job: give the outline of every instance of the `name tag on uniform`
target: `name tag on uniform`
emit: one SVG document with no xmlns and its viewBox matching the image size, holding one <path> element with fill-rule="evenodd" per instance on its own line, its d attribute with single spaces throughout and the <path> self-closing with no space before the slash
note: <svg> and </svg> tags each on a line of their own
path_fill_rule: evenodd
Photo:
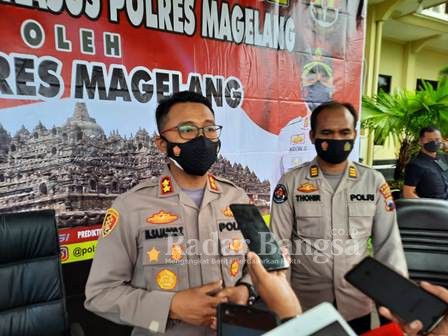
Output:
<svg viewBox="0 0 448 336">
<path fill-rule="evenodd" d="M 375 199 L 375 198 L 374 194 L 350 194 L 350 201 L 374 201 Z"/>
<path fill-rule="evenodd" d="M 184 228 L 182 227 L 169 227 L 167 228 L 157 228 L 145 230 L 145 238 L 146 240 L 163 238 L 184 236 Z"/>
<path fill-rule="evenodd" d="M 296 201 L 301 202 L 316 202 L 321 201 L 320 195 L 296 195 Z"/>
</svg>

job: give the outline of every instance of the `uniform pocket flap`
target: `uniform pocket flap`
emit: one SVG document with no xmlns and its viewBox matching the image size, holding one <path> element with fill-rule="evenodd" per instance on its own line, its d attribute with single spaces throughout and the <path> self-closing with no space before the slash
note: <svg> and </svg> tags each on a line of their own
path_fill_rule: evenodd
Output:
<svg viewBox="0 0 448 336">
<path fill-rule="evenodd" d="M 305 202 L 300 204 L 297 208 L 297 212 L 296 216 L 299 217 L 321 217 L 322 213 L 322 206 L 319 201 L 319 203 L 318 203 Z"/>
<path fill-rule="evenodd" d="M 362 216 L 373 217 L 375 214 L 376 208 L 376 204 L 374 203 L 364 203 L 366 204 L 358 203 L 350 203 L 348 204 L 349 216 Z"/>
</svg>

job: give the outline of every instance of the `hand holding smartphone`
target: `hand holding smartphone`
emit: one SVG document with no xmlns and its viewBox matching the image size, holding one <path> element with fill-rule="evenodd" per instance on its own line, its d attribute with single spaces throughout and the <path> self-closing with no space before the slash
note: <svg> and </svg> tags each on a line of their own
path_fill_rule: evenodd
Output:
<svg viewBox="0 0 448 336">
<path fill-rule="evenodd" d="M 235 218 L 244 237 L 248 243 L 249 250 L 256 253 L 260 258 L 263 265 L 267 271 L 274 271 L 287 269 L 289 266 L 287 261 L 283 255 L 277 242 L 274 236 L 265 223 L 261 215 L 255 205 L 251 204 L 231 204 L 230 208 Z"/>
<path fill-rule="evenodd" d="M 443 318 L 448 312 L 448 304 L 443 301 L 439 298 L 425 290 L 400 274 L 371 257 L 367 257 L 345 275 L 347 281 L 379 304 L 387 308 L 403 320 L 409 323 L 415 320 L 420 320 L 423 325 L 422 333 L 427 333 L 437 326 Z"/>
</svg>

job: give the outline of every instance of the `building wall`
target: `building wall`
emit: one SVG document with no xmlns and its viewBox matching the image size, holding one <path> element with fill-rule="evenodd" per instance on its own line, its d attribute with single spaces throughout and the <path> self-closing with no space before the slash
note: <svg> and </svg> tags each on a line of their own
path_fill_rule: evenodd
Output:
<svg viewBox="0 0 448 336">
<path fill-rule="evenodd" d="M 383 39 L 381 51 L 380 74 L 392 76 L 391 85 L 392 90 L 403 86 L 402 80 L 403 80 L 403 65 L 404 52 L 404 48 L 402 44 L 395 42 Z"/>
<path fill-rule="evenodd" d="M 406 87 L 406 81 L 404 71 L 405 56 L 406 51 L 405 44 L 401 42 L 383 39 L 381 53 L 380 74 L 392 76 L 391 83 L 391 89 L 402 88 Z M 448 53 L 444 53 L 426 48 L 416 55 L 415 78 L 410 80 L 413 85 L 412 89 L 414 89 L 418 78 L 430 80 L 437 80 L 439 71 L 448 65 Z M 383 146 L 374 146 L 374 160 L 392 160 L 396 158 L 397 150 L 393 142 L 390 141 Z"/>
<path fill-rule="evenodd" d="M 416 77 L 426 79 L 433 80 L 437 80 L 438 76 L 438 72 L 444 67 L 448 66 L 448 53 L 443 53 L 438 51 L 425 49 L 422 52 L 417 54 L 416 59 Z"/>
</svg>

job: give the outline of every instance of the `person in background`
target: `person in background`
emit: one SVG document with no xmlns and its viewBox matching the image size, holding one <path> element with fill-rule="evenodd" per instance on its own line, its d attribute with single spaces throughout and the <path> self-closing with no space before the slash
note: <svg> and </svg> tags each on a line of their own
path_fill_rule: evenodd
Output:
<svg viewBox="0 0 448 336">
<path fill-rule="evenodd" d="M 420 134 L 419 143 L 421 147 L 420 153 L 409 163 L 405 166 L 405 177 L 403 189 L 403 198 L 425 198 L 448 199 L 448 163 L 446 159 L 446 154 L 437 153 L 442 149 L 443 141 L 440 130 L 432 126 L 421 129 Z"/>
<path fill-rule="evenodd" d="M 316 149 L 317 155 L 312 161 L 303 164 L 283 176 L 274 191 L 271 218 L 271 229 L 289 250 L 293 261 L 291 268 L 291 283 L 305 311 L 323 302 L 333 303 L 338 310 L 356 332 L 360 334 L 370 329 L 371 321 L 370 315 L 373 307 L 371 300 L 349 284 L 344 278 L 345 273 L 364 258 L 368 253 L 368 238 L 372 237 L 374 257 L 407 276 L 407 266 L 398 229 L 394 204 L 389 187 L 381 173 L 361 164 L 348 160 L 348 156 L 353 148 L 356 134 L 357 113 L 352 105 L 332 101 L 319 106 L 312 111 L 310 137 Z"/>
<path fill-rule="evenodd" d="M 221 145 L 219 138 L 222 126 L 216 125 L 211 103 L 200 94 L 184 91 L 173 95 L 159 104 L 156 111 L 156 118 L 159 135 L 156 139 L 157 148 L 167 156 L 168 164 L 160 177 L 141 183 L 117 198 L 106 214 L 86 287 L 86 308 L 103 317 L 118 323 L 134 326 L 132 335 L 211 335 L 215 332 L 209 327 L 215 323 L 216 306 L 223 301 L 245 304 L 254 296 L 249 276 L 244 269 L 245 242 L 229 208 L 230 203 L 248 203 L 249 199 L 245 192 L 230 181 L 211 175 L 209 169 L 216 160 Z M 212 248 L 203 245 L 205 241 L 215 244 Z"/>
</svg>

